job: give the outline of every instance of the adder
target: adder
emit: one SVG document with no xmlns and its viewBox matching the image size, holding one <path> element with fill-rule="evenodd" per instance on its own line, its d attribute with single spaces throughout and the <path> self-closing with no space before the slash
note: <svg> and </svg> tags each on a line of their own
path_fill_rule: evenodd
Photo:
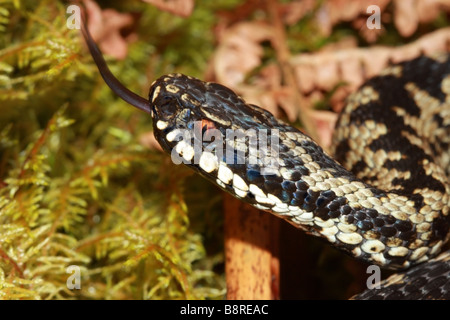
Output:
<svg viewBox="0 0 450 320">
<path fill-rule="evenodd" d="M 348 98 L 346 106 L 339 116 L 334 135 L 334 159 L 308 136 L 292 126 L 277 119 L 266 110 L 246 102 L 231 90 L 219 84 L 206 82 L 181 74 L 165 75 L 154 81 L 150 88 L 148 100 L 125 88 L 112 74 L 85 26 L 82 33 L 103 78 L 115 93 L 127 102 L 152 116 L 155 138 L 166 152 L 230 194 L 258 208 L 286 220 L 309 234 L 323 238 L 335 247 L 354 257 L 385 268 L 407 271 L 393 275 L 381 284 L 381 289 L 367 290 L 354 299 L 446 299 L 450 298 L 450 251 L 438 255 L 449 237 L 450 219 L 449 211 L 450 197 L 449 173 L 450 165 L 450 62 L 448 54 L 433 58 L 424 56 L 388 67 L 382 74 L 370 79 Z M 277 148 L 255 148 L 260 138 L 256 131 L 265 133 L 279 143 Z M 225 139 L 226 133 L 239 131 L 250 135 L 242 139 Z"/>
</svg>

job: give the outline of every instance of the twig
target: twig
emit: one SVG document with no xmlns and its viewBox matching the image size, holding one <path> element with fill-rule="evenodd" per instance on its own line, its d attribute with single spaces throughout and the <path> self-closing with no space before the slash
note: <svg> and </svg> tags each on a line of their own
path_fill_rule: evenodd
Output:
<svg viewBox="0 0 450 320">
<path fill-rule="evenodd" d="M 278 6 L 279 8 L 278 0 L 266 0 L 266 9 L 274 29 L 274 36 L 272 39 L 272 44 L 275 50 L 279 64 L 287 86 L 292 93 L 295 105 L 298 105 L 300 109 L 299 116 L 302 123 L 306 131 L 314 140 L 319 141 L 319 136 L 315 128 L 312 124 L 310 116 L 310 109 L 305 107 L 307 105 L 304 101 L 304 99 L 299 90 L 299 87 L 297 83 L 294 70 L 290 62 L 291 54 L 288 48 L 285 30 L 279 15 Z"/>
<path fill-rule="evenodd" d="M 14 269 L 15 270 L 17 271 L 21 279 L 22 277 L 23 279 L 23 272 L 22 270 L 16 262 L 5 252 L 0 248 L 0 257 L 1 257 L 11 263 Z"/>
</svg>

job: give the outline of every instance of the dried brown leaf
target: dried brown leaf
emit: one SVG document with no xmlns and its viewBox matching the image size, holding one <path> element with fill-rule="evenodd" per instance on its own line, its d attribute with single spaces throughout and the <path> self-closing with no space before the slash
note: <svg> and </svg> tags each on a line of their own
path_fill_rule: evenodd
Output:
<svg viewBox="0 0 450 320">
<path fill-rule="evenodd" d="M 295 70 L 296 79 L 299 86 L 300 91 L 304 93 L 309 93 L 315 89 L 317 87 L 315 82 L 316 68 L 315 64 L 311 63 L 307 63 L 306 61 L 303 63 L 298 63 L 294 66 Z"/>
<path fill-rule="evenodd" d="M 322 147 L 327 148 L 331 146 L 332 142 L 332 136 L 337 118 L 338 117 L 336 113 L 327 111 L 318 111 L 312 110 L 309 115 L 311 121 L 313 121 L 320 139 L 320 143 Z"/>
<path fill-rule="evenodd" d="M 261 59 L 264 51 L 260 43 L 271 38 L 272 34 L 272 28 L 264 22 L 243 22 L 235 25 L 225 31 L 219 40 L 219 44 L 215 53 L 213 62 L 215 77 L 217 81 L 232 88 L 236 88 L 244 79 L 247 73 L 256 67 L 261 64 Z"/>
<path fill-rule="evenodd" d="M 397 29 L 402 36 L 407 37 L 411 36 L 416 30 L 418 26 L 419 20 L 418 13 L 416 5 L 417 0 L 394 0 L 395 10 L 394 15 L 394 19 L 395 25 Z"/>
<path fill-rule="evenodd" d="M 316 2 L 315 0 L 304 0 L 300 1 L 295 1 L 281 5 L 280 4 L 281 13 L 284 22 L 289 25 L 292 25 L 296 23 L 301 19 L 308 13 L 314 9 Z"/>
<path fill-rule="evenodd" d="M 426 23 L 431 21 L 435 19 L 443 10 L 449 12 L 450 10 L 450 0 L 418 0 L 416 6 L 418 14 L 419 20 L 422 23 Z"/>
<path fill-rule="evenodd" d="M 370 5 L 377 5 L 382 12 L 390 2 L 390 0 L 373 0 L 368 3 L 367 1 L 353 0 L 337 0 L 333 1 L 326 1 L 319 9 L 316 17 L 318 26 L 324 35 L 330 35 L 332 31 L 333 26 L 343 21 L 354 21 L 358 16 L 362 15 L 368 18 L 367 7 Z M 365 25 L 365 18 L 364 23 Z"/>
<path fill-rule="evenodd" d="M 117 10 L 109 9 L 101 10 L 97 3 L 91 0 L 84 0 L 86 10 L 88 17 L 88 27 L 93 38 L 97 43 L 104 54 L 109 55 L 118 59 L 123 59 L 126 57 L 128 50 L 128 44 L 127 42 L 120 33 L 120 30 L 133 24 L 133 18 L 131 14 L 123 14 L 116 11 Z"/>
<path fill-rule="evenodd" d="M 296 100 L 294 96 L 291 91 L 287 88 L 282 88 L 284 89 L 277 91 L 275 97 L 278 104 L 283 110 L 286 114 L 289 121 L 295 121 L 298 117 L 299 112 L 301 107 L 296 104 Z M 306 104 L 305 107 L 307 107 Z"/>
<path fill-rule="evenodd" d="M 354 90 L 351 90 L 347 87 L 338 87 L 334 92 L 330 98 L 329 102 L 332 110 L 337 113 L 340 113 L 343 108 L 344 108 L 345 104 L 345 101 L 346 97 Z"/>
<path fill-rule="evenodd" d="M 354 28 L 359 30 L 361 35 L 369 42 L 374 42 L 384 30 L 383 26 L 379 29 L 370 29 L 366 27 L 367 18 L 373 13 L 367 13 L 367 9 L 369 5 L 375 5 L 379 7 L 381 11 L 381 22 L 390 22 L 390 15 L 387 9 L 387 5 L 392 2 L 394 5 L 393 15 L 395 25 L 397 29 L 402 36 L 409 37 L 417 30 L 419 23 L 424 23 L 429 22 L 437 18 L 442 11 L 450 12 L 450 0 L 373 0 L 369 2 L 365 1 L 351 0 L 337 0 L 335 1 L 326 1 L 319 9 L 316 17 L 317 25 L 324 35 L 330 35 L 334 26 L 339 23 L 345 21 L 351 21 Z"/>
<path fill-rule="evenodd" d="M 397 62 L 411 59 L 422 53 L 430 54 L 445 51 L 450 40 L 450 28 L 442 29 L 426 35 L 412 43 L 399 47 L 373 46 L 369 48 L 358 48 L 355 38 L 347 38 L 338 43 L 326 46 L 321 51 L 313 53 L 304 53 L 293 56 L 287 55 L 287 60 L 267 65 L 255 74 L 255 69 L 262 64 L 263 48 L 260 42 L 270 40 L 280 60 L 279 48 L 274 43 L 275 27 L 263 22 L 238 22 L 231 27 L 222 26 L 218 37 L 219 45 L 211 65 L 211 78 L 235 90 L 249 102 L 265 108 L 277 116 L 281 107 L 290 121 L 296 121 L 300 111 L 308 117 L 301 120 L 310 119 L 318 129 L 318 137 L 324 146 L 328 146 L 331 142 L 330 138 L 335 119 L 330 113 L 312 112 L 312 107 L 316 101 L 322 101 L 326 97 L 333 110 L 340 111 L 348 94 L 358 88 L 365 80 L 378 74 L 391 62 Z M 336 9 L 339 5 L 350 4 L 350 8 L 346 7 L 346 13 L 331 13 L 327 18 L 336 20 L 355 18 L 361 26 L 360 32 L 366 29 L 367 3 L 349 0 L 328 1 L 324 4 Z M 296 93 L 286 80 L 285 70 L 279 67 L 284 62 L 294 69 L 295 81 L 300 93 L 300 99 L 296 98 Z M 379 5 L 382 10 L 390 0 L 378 0 L 370 3 Z M 366 33 L 366 39 L 376 38 L 383 30 L 375 30 L 372 34 Z M 252 85 L 242 84 L 252 71 Z M 298 18 L 303 14 L 299 7 L 293 17 Z M 332 96 L 325 96 L 325 92 L 330 92 L 334 90 Z M 296 2 L 291 2 L 291 6 L 300 5 Z"/>
<path fill-rule="evenodd" d="M 439 52 L 443 52 L 447 50 L 447 45 L 450 41 L 450 28 L 444 28 L 428 34 L 409 44 L 399 47 L 390 47 L 376 46 L 369 48 L 356 48 L 340 50 L 333 53 L 327 51 L 323 52 L 309 53 L 302 54 L 292 57 L 291 62 L 296 71 L 296 75 L 299 83 L 299 89 L 304 93 L 308 93 L 315 89 L 329 90 L 339 84 L 339 82 L 346 82 L 351 90 L 355 89 L 365 80 L 375 75 L 380 73 L 382 69 L 386 67 L 389 61 L 396 62 L 404 61 L 416 57 L 422 53 L 428 54 L 428 55 Z"/>
<path fill-rule="evenodd" d="M 263 90 L 258 87 L 244 87 L 241 91 L 241 93 L 245 99 L 248 103 L 257 105 L 262 107 L 277 116 L 279 112 L 275 98 L 273 92 Z"/>
<path fill-rule="evenodd" d="M 385 68 L 388 64 L 392 50 L 392 48 L 378 46 L 374 46 L 367 50 L 363 49 L 357 51 L 360 51 L 360 55 L 358 55 L 358 60 L 359 58 L 362 60 L 364 73 L 366 79 L 374 76 L 380 73 L 381 70 Z"/>
<path fill-rule="evenodd" d="M 161 10 L 166 11 L 179 16 L 183 17 L 187 17 L 191 15 L 193 11 L 194 7 L 194 0 L 141 0 L 143 1 L 152 4 Z"/>
<path fill-rule="evenodd" d="M 335 55 L 331 53 L 325 53 L 320 55 L 312 55 L 314 62 L 318 67 L 316 67 L 315 82 L 318 88 L 327 91 L 331 90 L 339 81 L 339 68 L 338 64 L 335 59 Z"/>
</svg>

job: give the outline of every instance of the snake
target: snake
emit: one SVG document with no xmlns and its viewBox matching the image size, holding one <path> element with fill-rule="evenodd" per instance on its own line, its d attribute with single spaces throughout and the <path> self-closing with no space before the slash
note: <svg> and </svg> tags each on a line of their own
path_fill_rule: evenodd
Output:
<svg viewBox="0 0 450 320">
<path fill-rule="evenodd" d="M 129 90 L 112 74 L 85 25 L 82 30 L 88 47 L 101 75 L 108 86 L 127 103 L 151 115 L 154 135 L 158 142 L 177 164 L 182 163 L 233 196 L 253 206 L 283 219 L 309 234 L 324 239 L 334 247 L 359 260 L 398 272 L 383 282 L 380 289 L 370 289 L 352 298 L 359 299 L 450 299 L 450 251 L 440 253 L 449 238 L 450 220 L 449 208 L 450 200 L 450 57 L 447 53 L 432 57 L 423 55 L 411 60 L 389 65 L 382 73 L 369 79 L 347 98 L 346 105 L 339 115 L 333 137 L 333 147 L 330 154 L 305 133 L 273 116 L 269 111 L 247 102 L 232 90 L 218 83 L 208 82 L 183 74 L 163 75 L 150 85 L 148 100 Z"/>
</svg>

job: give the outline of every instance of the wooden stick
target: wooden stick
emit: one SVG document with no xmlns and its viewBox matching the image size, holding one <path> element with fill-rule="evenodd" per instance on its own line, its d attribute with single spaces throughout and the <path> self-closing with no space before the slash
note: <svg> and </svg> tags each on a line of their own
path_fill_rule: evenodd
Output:
<svg viewBox="0 0 450 320">
<path fill-rule="evenodd" d="M 224 199 L 225 215 L 225 265 L 227 288 L 227 299 L 232 300 L 258 300 L 279 299 L 279 261 L 278 257 L 279 235 L 280 220 L 270 214 L 258 210 L 226 194 Z"/>
</svg>

